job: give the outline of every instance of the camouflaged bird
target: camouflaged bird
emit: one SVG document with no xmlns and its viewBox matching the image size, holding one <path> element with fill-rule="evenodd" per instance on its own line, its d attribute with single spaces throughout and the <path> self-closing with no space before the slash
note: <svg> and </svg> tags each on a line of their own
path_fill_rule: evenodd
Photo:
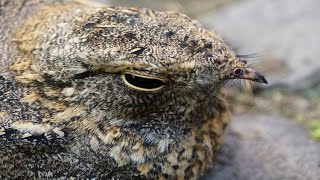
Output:
<svg viewBox="0 0 320 180">
<path fill-rule="evenodd" d="M 1 59 L 0 96 L 0 178 L 24 178 L 129 179 L 196 179 L 202 176 L 212 164 L 218 147 L 222 140 L 222 132 L 229 119 L 229 112 L 220 88 L 230 79 L 247 79 L 259 82 L 267 83 L 266 79 L 253 69 L 246 67 L 246 61 L 235 54 L 216 33 L 206 30 L 185 15 L 174 12 L 162 12 L 146 9 L 115 7 L 98 7 L 71 1 L 35 0 L 1 0 L 0 5 Z"/>
</svg>

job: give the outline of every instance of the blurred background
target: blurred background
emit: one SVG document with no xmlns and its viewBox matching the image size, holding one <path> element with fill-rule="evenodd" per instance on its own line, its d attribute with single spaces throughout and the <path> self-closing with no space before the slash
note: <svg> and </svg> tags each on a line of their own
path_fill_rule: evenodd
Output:
<svg viewBox="0 0 320 180">
<path fill-rule="evenodd" d="M 230 84 L 227 88 L 230 103 L 233 113 L 232 121 L 226 133 L 226 139 L 221 151 L 222 155 L 218 157 L 218 163 L 214 168 L 213 172 L 208 175 L 208 179 L 315 179 L 320 179 L 320 42 L 320 0 L 200 0 L 196 1 L 190 0 L 164 0 L 160 1 L 150 0 L 100 0 L 113 5 L 144 7 L 160 10 L 170 10 L 182 12 L 199 21 L 207 28 L 215 31 L 224 38 L 229 45 L 242 55 L 251 55 L 247 62 L 267 76 L 269 85 L 251 84 L 244 82 Z"/>
</svg>

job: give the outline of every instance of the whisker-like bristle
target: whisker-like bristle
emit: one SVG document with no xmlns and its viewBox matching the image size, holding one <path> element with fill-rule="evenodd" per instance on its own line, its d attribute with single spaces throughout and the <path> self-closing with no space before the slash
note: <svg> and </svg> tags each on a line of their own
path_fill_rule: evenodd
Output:
<svg viewBox="0 0 320 180">
<path fill-rule="evenodd" d="M 259 58 L 262 56 L 258 54 L 257 53 L 247 54 L 245 54 L 241 55 L 243 54 L 238 54 L 238 52 L 236 56 L 239 58 L 249 59 L 252 58 Z"/>
</svg>

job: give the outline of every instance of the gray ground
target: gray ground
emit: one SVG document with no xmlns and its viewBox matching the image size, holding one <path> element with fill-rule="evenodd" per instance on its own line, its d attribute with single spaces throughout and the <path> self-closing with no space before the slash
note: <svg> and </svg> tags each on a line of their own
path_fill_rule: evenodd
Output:
<svg viewBox="0 0 320 180">
<path fill-rule="evenodd" d="M 307 135 L 305 129 L 290 120 L 281 117 L 265 115 L 259 115 L 247 114 L 245 115 L 238 115 L 234 116 L 233 120 L 226 133 L 225 143 L 222 148 L 217 160 L 217 163 L 213 169 L 208 175 L 206 179 L 221 180 L 309 180 L 320 180 L 320 143 L 310 139 Z"/>
</svg>

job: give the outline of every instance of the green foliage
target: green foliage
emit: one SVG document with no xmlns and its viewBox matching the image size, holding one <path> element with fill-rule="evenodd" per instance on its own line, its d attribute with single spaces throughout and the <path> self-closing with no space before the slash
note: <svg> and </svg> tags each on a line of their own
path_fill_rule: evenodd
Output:
<svg viewBox="0 0 320 180">
<path fill-rule="evenodd" d="M 310 99 L 314 99 L 312 100 L 319 99 L 320 101 L 320 85 L 317 86 L 313 88 L 309 89 L 308 89 L 304 91 L 304 96 Z"/>
<path fill-rule="evenodd" d="M 312 122 L 310 126 L 310 135 L 317 140 L 319 140 L 320 142 L 320 120 L 319 120 Z"/>
</svg>

